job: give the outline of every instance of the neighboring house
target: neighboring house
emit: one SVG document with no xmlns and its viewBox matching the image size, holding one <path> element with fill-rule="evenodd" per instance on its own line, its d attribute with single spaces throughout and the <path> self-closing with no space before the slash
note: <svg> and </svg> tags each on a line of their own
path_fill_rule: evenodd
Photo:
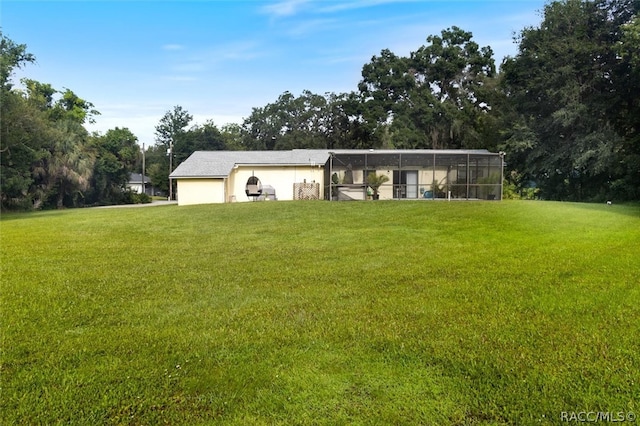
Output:
<svg viewBox="0 0 640 426">
<path fill-rule="evenodd" d="M 145 175 L 143 180 L 143 174 L 131 173 L 128 184 L 127 183 L 127 188 L 136 193 L 141 193 L 145 192 L 148 196 L 153 194 L 153 189 L 150 178 Z"/>
<path fill-rule="evenodd" d="M 388 182 L 380 187 L 380 199 L 477 199 L 500 200 L 502 192 L 503 154 L 481 150 L 309 150 L 298 149 L 287 151 L 196 151 L 172 172 L 169 178 L 177 182 L 177 199 L 179 205 L 253 201 L 266 199 L 291 200 L 301 199 L 362 200 L 370 198 L 371 190 L 367 183 L 367 176 L 371 173 L 388 176 Z"/>
</svg>

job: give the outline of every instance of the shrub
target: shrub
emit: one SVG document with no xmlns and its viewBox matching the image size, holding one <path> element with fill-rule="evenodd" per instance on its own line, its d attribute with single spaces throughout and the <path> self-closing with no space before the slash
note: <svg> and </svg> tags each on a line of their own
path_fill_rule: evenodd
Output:
<svg viewBox="0 0 640 426">
<path fill-rule="evenodd" d="M 140 204 L 151 203 L 151 197 L 145 193 L 138 193 L 129 189 L 122 192 L 122 204 Z"/>
</svg>

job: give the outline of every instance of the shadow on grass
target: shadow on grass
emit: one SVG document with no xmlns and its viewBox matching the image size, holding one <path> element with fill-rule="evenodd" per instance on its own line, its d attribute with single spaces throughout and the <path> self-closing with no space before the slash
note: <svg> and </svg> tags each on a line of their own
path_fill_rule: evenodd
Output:
<svg viewBox="0 0 640 426">
<path fill-rule="evenodd" d="M 14 220 L 25 219 L 31 219 L 36 217 L 53 216 L 62 214 L 67 210 L 62 209 L 60 210 L 50 210 L 28 211 L 20 211 L 4 212 L 0 213 L 0 222 L 10 221 Z"/>
<path fill-rule="evenodd" d="M 625 203 L 613 203 L 610 205 L 603 203 L 570 203 L 575 207 L 591 211 L 600 211 L 614 214 L 618 214 L 632 217 L 639 218 L 640 216 L 640 202 L 629 202 Z"/>
</svg>

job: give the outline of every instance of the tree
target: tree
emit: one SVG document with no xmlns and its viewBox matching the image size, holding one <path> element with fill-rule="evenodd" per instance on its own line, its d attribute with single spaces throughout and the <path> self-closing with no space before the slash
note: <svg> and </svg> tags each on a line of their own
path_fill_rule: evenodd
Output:
<svg viewBox="0 0 640 426">
<path fill-rule="evenodd" d="M 27 53 L 24 45 L 17 45 L 2 36 L 0 42 L 2 50 L 1 95 L 2 121 L 2 172 L 2 208 L 38 208 L 50 205 L 58 207 L 78 205 L 88 188 L 95 158 L 87 145 L 88 135 L 82 124 L 98 111 L 92 110 L 93 104 L 80 98 L 67 88 L 63 93 L 56 90 L 50 85 L 27 79 L 23 80 L 25 92 L 13 89 L 9 80 L 12 70 L 27 61 L 33 61 L 33 56 Z"/>
<path fill-rule="evenodd" d="M 167 194 L 168 192 L 168 159 L 166 149 L 161 145 L 148 146 L 145 152 L 146 162 L 146 173 L 149 177 L 154 188 Z"/>
<path fill-rule="evenodd" d="M 96 159 L 93 170 L 93 175 L 91 181 L 91 191 L 87 198 L 87 202 L 91 204 L 116 204 L 122 201 L 123 194 L 139 154 L 138 138 L 128 129 L 116 127 L 107 131 L 105 135 L 98 135 L 91 138 L 90 146 Z"/>
<path fill-rule="evenodd" d="M 20 94 L 12 90 L 11 78 L 13 71 L 35 61 L 35 57 L 26 51 L 26 45 L 19 45 L 4 36 L 0 30 L 0 206 L 3 210 L 10 208 L 31 208 L 31 197 L 29 191 L 33 182 L 33 178 L 31 174 L 31 164 L 39 159 L 41 155 L 40 151 L 37 147 L 42 139 L 38 135 L 43 133 L 46 127 L 45 121 L 39 111 L 31 107 Z"/>
<path fill-rule="evenodd" d="M 519 51 L 516 57 L 507 59 L 503 65 L 503 87 L 518 115 L 506 133 L 505 150 L 508 154 L 507 162 L 525 176 L 527 181 L 534 180 L 547 198 L 574 200 L 602 200 L 616 194 L 623 198 L 633 197 L 634 190 L 628 183 L 629 174 L 637 174 L 632 146 L 627 142 L 637 134 L 637 127 L 625 118 L 635 102 L 625 89 L 629 85 L 637 88 L 638 82 L 631 78 L 631 59 L 626 65 L 614 48 L 623 40 L 623 25 L 630 22 L 638 9 L 638 2 L 627 0 L 598 0 L 592 1 L 568 0 L 545 5 L 543 23 L 537 28 L 526 28 L 520 35 Z M 626 161 L 630 162 L 625 166 L 619 166 Z"/>
<path fill-rule="evenodd" d="M 223 125 L 220 130 L 224 145 L 224 150 L 244 150 L 245 148 L 242 137 L 242 128 L 239 124 L 235 123 L 228 123 Z"/>
<path fill-rule="evenodd" d="M 193 152 L 201 150 L 220 150 L 229 149 L 226 144 L 226 138 L 212 121 L 208 121 L 203 125 L 196 124 L 186 129 L 193 117 L 179 106 L 175 106 L 173 111 L 167 112 L 156 127 L 156 139 L 159 143 L 146 150 L 147 173 L 151 179 L 152 184 L 158 189 L 169 192 L 168 180 L 170 161 L 172 170 L 189 157 Z M 171 157 L 167 154 L 171 151 Z"/>
<path fill-rule="evenodd" d="M 268 106 L 264 107 L 254 107 L 249 117 L 245 119 L 242 126 L 243 144 L 248 150 L 262 150 L 273 149 L 275 144 L 276 138 L 280 131 L 281 126 L 274 122 L 274 118 L 269 112 Z"/>
<path fill-rule="evenodd" d="M 194 151 L 213 150 L 225 150 L 225 142 L 221 133 L 212 121 L 208 121 L 203 125 L 194 125 L 178 139 L 178 141 L 174 147 L 174 156 L 177 165 L 187 159 Z"/>
<path fill-rule="evenodd" d="M 51 204 L 57 208 L 77 206 L 84 203 L 85 192 L 89 189 L 95 160 L 95 153 L 89 148 L 89 135 L 83 125 L 87 119 L 99 112 L 91 109 L 93 104 L 83 100 L 67 89 L 63 92 L 53 91 L 50 85 L 33 82 L 27 95 L 30 102 L 39 106 L 48 118 L 50 125 L 47 139 L 43 147 L 47 152 L 40 161 L 33 165 L 38 190 L 34 193 L 38 194 L 33 206 L 37 208 Z M 51 104 L 53 93 L 62 93 L 62 97 Z"/>
<path fill-rule="evenodd" d="M 93 116 L 101 114 L 95 109 L 93 104 L 79 97 L 70 89 L 66 89 L 62 92 L 55 89 L 49 84 L 40 82 L 30 79 L 22 79 L 22 82 L 26 88 L 27 97 L 30 103 L 42 111 L 46 111 L 49 120 L 54 121 L 66 120 L 67 119 L 83 124 L 86 122 L 94 123 Z M 61 95 L 56 101 L 56 95 Z"/>
<path fill-rule="evenodd" d="M 193 118 L 189 113 L 180 106 L 174 106 L 173 111 L 167 111 L 161 119 L 159 123 L 156 127 L 156 142 L 168 149 L 178 142 L 180 138 L 186 131 Z"/>
<path fill-rule="evenodd" d="M 326 114 L 328 149 L 364 149 L 379 148 L 385 144 L 385 139 L 388 135 L 386 126 L 380 125 L 376 119 L 376 115 L 365 98 L 356 92 L 337 94 L 329 94 Z"/>
<path fill-rule="evenodd" d="M 387 175 L 383 174 L 378 175 L 374 172 L 370 172 L 367 177 L 367 183 L 369 187 L 373 190 L 373 199 L 376 200 L 379 198 L 379 187 L 389 181 L 389 177 Z"/>
<path fill-rule="evenodd" d="M 56 104 L 52 112 L 54 119 L 58 120 L 66 118 L 83 124 L 86 122 L 92 123 L 95 121 L 92 116 L 101 114 L 95 109 L 93 104 L 77 96 L 74 92 L 69 89 L 65 89 L 61 94 L 61 97 Z"/>
<path fill-rule="evenodd" d="M 39 110 L 47 113 L 48 119 L 52 119 L 50 112 L 54 106 L 54 97 L 57 92 L 50 84 L 42 83 L 35 80 L 25 78 L 21 80 L 26 89 L 26 97 L 29 103 Z"/>
<path fill-rule="evenodd" d="M 608 109 L 618 133 L 624 137 L 618 149 L 618 160 L 612 174 L 617 177 L 612 180 L 611 185 L 612 196 L 640 201 L 640 137 L 640 87 L 640 17 L 636 6 L 634 15 L 628 22 L 621 25 L 621 40 L 614 47 L 618 60 L 614 72 L 617 83 L 616 88 L 616 94 Z"/>
<path fill-rule="evenodd" d="M 20 209 L 27 210 L 33 208 L 34 196 L 34 184 L 33 165 L 42 160 L 46 155 L 44 144 L 49 139 L 50 125 L 44 113 L 33 107 L 19 93 L 9 92 L 4 95 L 0 107 L 0 114 L 2 121 L 0 128 L 0 171 L 1 209 Z"/>
<path fill-rule="evenodd" d="M 52 127 L 48 144 L 48 153 L 34 168 L 38 189 L 34 203 L 35 208 L 52 203 L 57 209 L 66 206 L 75 206 L 82 202 L 85 190 L 89 189 L 95 157 L 87 145 L 87 132 L 78 122 L 71 120 L 62 120 L 55 123 Z"/>
<path fill-rule="evenodd" d="M 285 92 L 273 103 L 269 104 L 263 108 L 254 108 L 250 116 L 243 122 L 244 145 L 251 149 L 268 149 L 317 148 L 326 148 L 328 144 L 326 116 L 327 98 L 305 90 L 298 98 L 289 92 Z"/>
<path fill-rule="evenodd" d="M 372 148 L 378 145 L 374 132 L 375 128 L 368 119 L 371 115 L 368 108 L 364 105 L 361 97 L 357 93 L 341 94 L 327 93 L 323 95 L 318 95 L 306 90 L 298 98 L 289 92 L 285 92 L 274 102 L 260 108 L 254 108 L 251 115 L 242 124 L 242 148 L 253 150 L 262 150 L 303 148 L 316 149 L 355 148 L 361 147 Z"/>
<path fill-rule="evenodd" d="M 388 50 L 384 50 L 363 67 L 359 89 L 369 116 L 375 119 L 378 127 L 387 127 L 395 148 L 448 148 L 477 147 L 482 144 L 479 126 L 482 115 L 490 113 L 491 107 L 488 103 L 487 91 L 482 89 L 494 75 L 495 67 L 492 57 L 492 50 L 488 47 L 480 48 L 472 39 L 472 34 L 455 27 L 442 31 L 441 36 L 428 36 L 428 44 L 411 53 L 410 57 L 399 57 Z"/>
<path fill-rule="evenodd" d="M 23 44 L 18 45 L 7 37 L 6 38 L 0 29 L 0 90 L 3 94 L 8 92 L 12 89 L 12 85 L 10 79 L 15 68 L 21 68 L 27 64 L 35 62 L 35 56 L 32 54 L 27 52 L 27 46 Z"/>
<path fill-rule="evenodd" d="M 165 113 L 156 127 L 156 141 L 160 148 L 166 152 L 168 157 L 152 156 L 151 160 L 157 160 L 157 163 L 151 162 L 150 169 L 153 173 L 151 176 L 153 185 L 163 190 L 167 190 L 171 197 L 173 194 L 173 188 L 169 188 L 169 175 L 180 162 L 174 162 L 174 151 L 186 142 L 183 140 L 187 128 L 192 120 L 192 116 L 180 106 L 175 106 L 173 110 Z M 185 159 L 181 157 L 181 162 Z"/>
</svg>

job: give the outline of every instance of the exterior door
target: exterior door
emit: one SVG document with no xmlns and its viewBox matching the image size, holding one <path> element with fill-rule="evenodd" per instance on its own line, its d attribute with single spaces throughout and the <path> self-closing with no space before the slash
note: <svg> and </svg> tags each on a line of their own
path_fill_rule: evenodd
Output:
<svg viewBox="0 0 640 426">
<path fill-rule="evenodd" d="M 401 171 L 395 170 L 393 173 L 394 198 L 408 198 L 413 199 L 418 198 L 418 171 Z"/>
<path fill-rule="evenodd" d="M 418 171 L 406 171 L 406 186 L 406 198 L 410 199 L 414 199 L 418 198 Z"/>
</svg>

